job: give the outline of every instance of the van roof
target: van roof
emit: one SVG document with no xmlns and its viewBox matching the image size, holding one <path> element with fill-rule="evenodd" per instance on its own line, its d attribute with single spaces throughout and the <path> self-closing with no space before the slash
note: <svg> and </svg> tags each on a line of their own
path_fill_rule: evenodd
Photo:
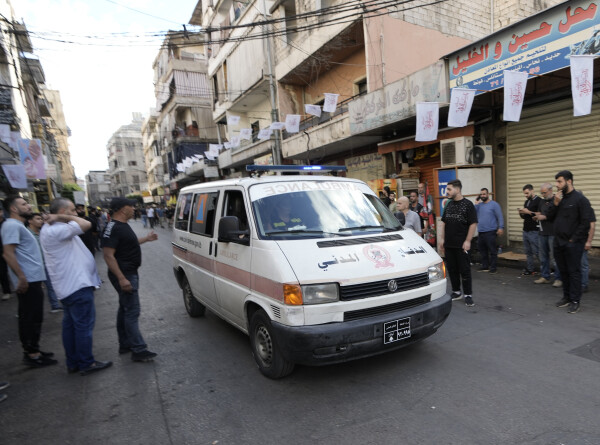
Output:
<svg viewBox="0 0 600 445">
<path fill-rule="evenodd" d="M 208 188 L 234 186 L 242 186 L 246 188 L 256 184 L 262 184 L 294 181 L 292 182 L 323 181 L 350 182 L 364 183 L 363 181 L 352 178 L 318 175 L 320 176 L 302 175 L 284 175 L 282 176 L 264 175 L 260 177 L 247 177 L 208 182 L 191 185 L 182 188 L 180 193 L 184 193 L 194 191 L 199 189 Z"/>
</svg>

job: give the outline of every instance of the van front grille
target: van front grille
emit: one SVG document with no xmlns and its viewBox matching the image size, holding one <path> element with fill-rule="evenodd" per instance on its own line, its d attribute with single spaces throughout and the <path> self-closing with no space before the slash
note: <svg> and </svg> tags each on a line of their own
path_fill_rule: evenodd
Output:
<svg viewBox="0 0 600 445">
<path fill-rule="evenodd" d="M 391 280 L 384 280 L 353 285 L 345 286 L 340 286 L 340 301 L 348 301 L 357 299 L 366 298 L 400 292 L 427 286 L 429 285 L 429 277 L 427 272 L 424 273 L 398 278 Z M 391 281 L 395 281 L 397 289 L 391 292 L 388 286 Z"/>
<path fill-rule="evenodd" d="M 344 321 L 348 321 L 371 317 L 388 313 L 395 312 L 425 304 L 431 301 L 431 294 L 429 294 L 421 297 L 409 300 L 376 307 L 344 312 Z"/>
</svg>

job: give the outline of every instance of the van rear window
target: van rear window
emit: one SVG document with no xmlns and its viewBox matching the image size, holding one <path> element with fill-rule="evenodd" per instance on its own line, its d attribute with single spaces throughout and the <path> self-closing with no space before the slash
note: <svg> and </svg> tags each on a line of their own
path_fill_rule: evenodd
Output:
<svg viewBox="0 0 600 445">
<path fill-rule="evenodd" d="M 175 217 L 175 229 L 187 231 L 188 229 L 189 218 L 192 201 L 192 194 L 190 193 L 179 195 Z"/>
<path fill-rule="evenodd" d="M 197 234 L 211 236 L 213 235 L 216 210 L 219 193 L 217 192 L 207 192 L 205 193 L 200 193 L 195 195 L 191 221 L 190 232 Z"/>
</svg>

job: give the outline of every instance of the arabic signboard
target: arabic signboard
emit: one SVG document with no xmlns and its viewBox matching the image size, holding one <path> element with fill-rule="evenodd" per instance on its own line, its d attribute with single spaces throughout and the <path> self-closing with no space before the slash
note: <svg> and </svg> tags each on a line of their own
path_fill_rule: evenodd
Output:
<svg viewBox="0 0 600 445">
<path fill-rule="evenodd" d="M 416 102 L 449 102 L 449 92 L 445 66 L 443 61 L 439 61 L 402 79 L 387 85 L 383 88 L 355 99 L 349 103 L 350 131 L 353 135 L 416 116 Z"/>
<path fill-rule="evenodd" d="M 449 69 L 450 87 L 466 87 L 480 90 L 477 94 L 503 87 L 503 70 L 525 71 L 531 74 L 545 74 L 569 66 L 569 55 L 600 54 L 600 17 L 598 3 L 588 0 L 567 2 L 531 18 L 513 27 L 495 34 L 484 40 L 449 56 Z"/>
</svg>

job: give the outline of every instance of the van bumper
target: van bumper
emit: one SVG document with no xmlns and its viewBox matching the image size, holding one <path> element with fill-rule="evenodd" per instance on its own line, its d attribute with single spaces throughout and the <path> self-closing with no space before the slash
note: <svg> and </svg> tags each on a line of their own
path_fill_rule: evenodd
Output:
<svg viewBox="0 0 600 445">
<path fill-rule="evenodd" d="M 376 316 L 351 321 L 308 326 L 286 326 L 271 320 L 282 355 L 290 362 L 305 365 L 321 365 L 338 363 L 374 355 L 398 349 L 424 339 L 436 332 L 439 327 L 445 322 L 452 308 L 452 301 L 449 294 L 443 297 L 422 305 L 407 309 Z M 390 343 L 384 345 L 383 327 L 386 322 L 403 319 L 410 317 L 410 337 Z"/>
</svg>

